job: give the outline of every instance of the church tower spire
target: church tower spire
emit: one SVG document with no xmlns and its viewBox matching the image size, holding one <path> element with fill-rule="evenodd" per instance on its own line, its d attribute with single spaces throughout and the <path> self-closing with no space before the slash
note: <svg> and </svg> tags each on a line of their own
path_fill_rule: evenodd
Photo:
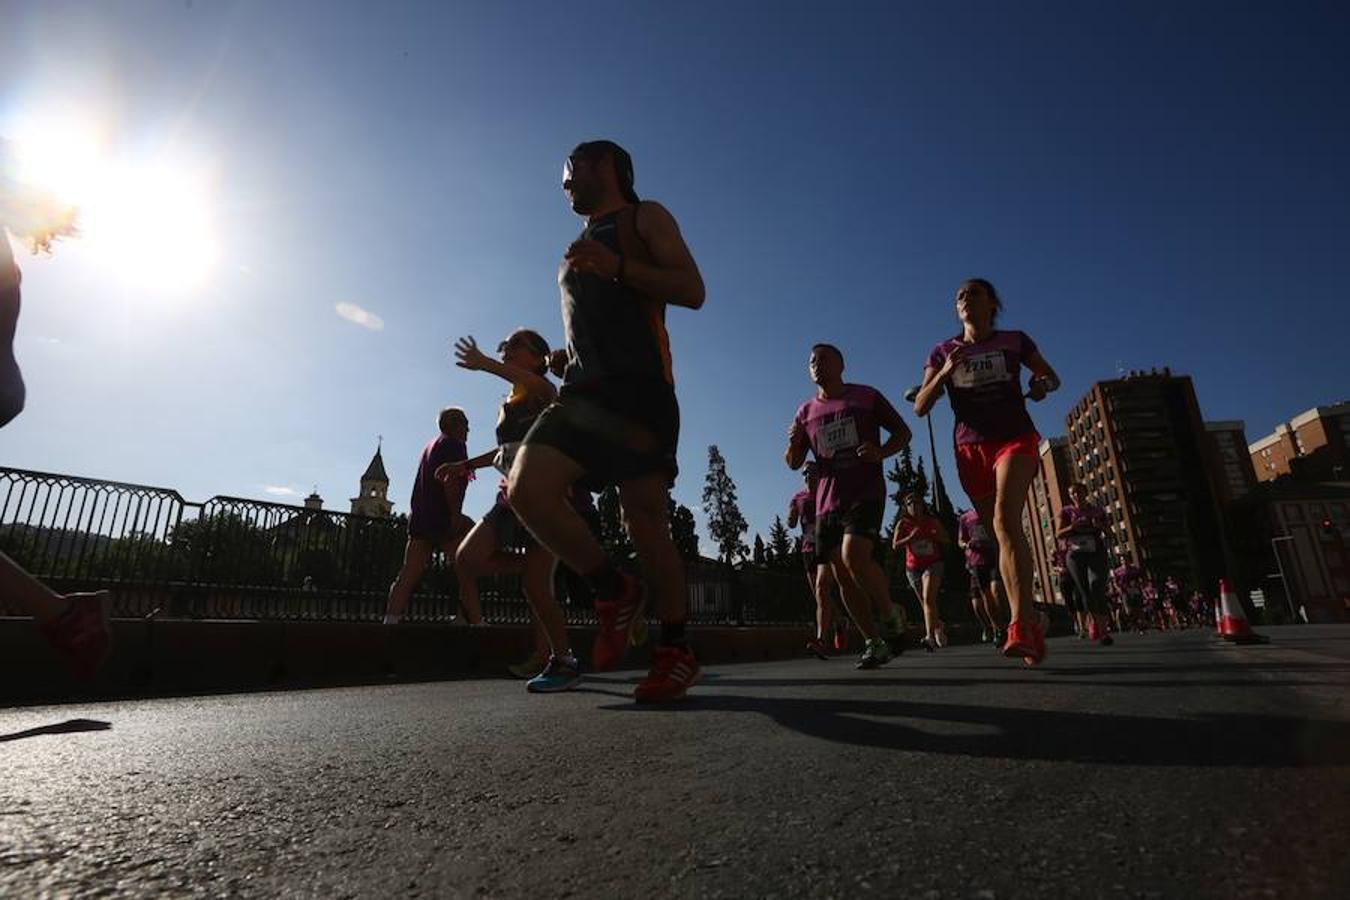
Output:
<svg viewBox="0 0 1350 900">
<path fill-rule="evenodd" d="M 351 499 L 351 513 L 376 518 L 388 518 L 392 513 L 392 504 L 387 498 L 389 482 L 382 455 L 382 435 L 377 440 L 377 448 L 374 455 L 361 478 L 359 495 Z"/>
</svg>

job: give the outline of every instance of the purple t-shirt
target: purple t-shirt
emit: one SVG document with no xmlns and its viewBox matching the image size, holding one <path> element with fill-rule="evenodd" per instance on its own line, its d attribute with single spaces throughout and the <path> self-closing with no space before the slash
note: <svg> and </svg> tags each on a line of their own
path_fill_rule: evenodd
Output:
<svg viewBox="0 0 1350 900">
<path fill-rule="evenodd" d="M 815 532 L 816 510 L 815 499 L 812 493 L 804 488 L 792 497 L 789 510 L 793 511 L 802 530 L 801 543 L 801 550 L 805 553 L 814 552 L 815 544 Z"/>
<path fill-rule="evenodd" d="M 1101 507 L 1091 504 L 1076 505 L 1067 504 L 1061 508 L 1059 519 L 1060 527 L 1069 526 L 1079 526 L 1077 530 L 1066 535 L 1063 541 L 1067 552 L 1097 553 L 1104 550 L 1103 536 L 1105 528 L 1106 515 Z M 1091 531 L 1083 526 L 1091 526 Z"/>
<path fill-rule="evenodd" d="M 960 445 L 990 441 L 1007 441 L 1035 431 L 1022 394 L 1020 371 L 1023 362 L 1038 350 L 1031 338 L 1022 331 L 995 331 L 989 338 L 969 345 L 964 359 L 953 372 L 946 386 L 956 422 L 955 443 Z M 958 347 L 966 346 L 960 336 L 938 343 L 930 353 L 926 365 L 935 369 L 941 368 L 950 354 Z"/>
<path fill-rule="evenodd" d="M 997 563 L 998 551 L 997 543 L 981 520 L 977 511 L 972 509 L 962 514 L 959 520 L 959 533 L 961 542 L 965 544 L 965 557 L 968 566 L 989 566 Z"/>
<path fill-rule="evenodd" d="M 427 443 L 421 454 L 410 500 L 410 533 L 417 537 L 436 535 L 449 531 L 453 523 L 453 514 L 460 510 L 450 510 L 442 484 L 435 479 L 434 472 L 442 464 L 467 459 L 467 448 L 465 443 L 442 434 Z"/>
<path fill-rule="evenodd" d="M 856 455 L 856 448 L 865 441 L 880 445 L 880 421 L 882 417 L 899 417 L 894 408 L 878 390 L 864 385 L 847 384 L 838 398 L 815 398 L 800 406 L 795 419 L 804 429 L 817 462 L 819 476 L 816 494 L 816 515 L 820 516 L 848 508 L 860 502 L 885 499 L 886 493 L 882 462 L 867 463 Z"/>
</svg>

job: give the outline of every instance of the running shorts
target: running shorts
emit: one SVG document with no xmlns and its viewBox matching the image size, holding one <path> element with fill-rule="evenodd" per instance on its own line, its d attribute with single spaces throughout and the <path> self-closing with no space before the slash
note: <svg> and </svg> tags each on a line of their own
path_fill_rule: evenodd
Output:
<svg viewBox="0 0 1350 900">
<path fill-rule="evenodd" d="M 1041 438 L 1037 432 L 1033 431 L 1005 441 L 988 441 L 956 445 L 954 449 L 959 480 L 968 496 L 973 502 L 996 494 L 996 468 L 1003 457 L 1013 455 L 1039 459 L 1039 446 Z"/>
<path fill-rule="evenodd" d="M 846 534 L 866 538 L 876 545 L 879 541 L 884 514 L 885 498 L 879 498 L 859 501 L 843 509 L 833 510 L 818 516 L 816 524 L 816 550 L 818 557 L 828 559 L 834 550 L 840 547 Z"/>
<path fill-rule="evenodd" d="M 906 577 L 915 594 L 922 597 L 922 577 L 927 574 L 940 579 L 944 572 L 944 562 L 939 560 L 917 569 L 906 569 Z"/>
<path fill-rule="evenodd" d="M 586 471 L 582 485 L 593 491 L 660 473 L 672 486 L 678 470 L 676 459 L 680 418 L 673 386 L 661 381 L 623 381 L 581 387 L 564 385 L 557 400 L 540 414 L 522 443 L 550 446 L 566 455 Z"/>
</svg>

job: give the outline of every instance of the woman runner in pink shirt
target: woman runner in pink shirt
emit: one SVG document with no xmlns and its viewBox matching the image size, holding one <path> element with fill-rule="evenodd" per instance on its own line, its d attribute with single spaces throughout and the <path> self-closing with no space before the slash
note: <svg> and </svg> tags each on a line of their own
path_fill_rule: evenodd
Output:
<svg viewBox="0 0 1350 900">
<path fill-rule="evenodd" d="M 1026 397 L 1038 402 L 1061 385 L 1059 380 L 1030 337 L 1020 331 L 995 330 L 994 324 L 1002 304 L 992 284 L 983 279 L 970 279 L 959 286 L 954 307 L 962 326 L 961 334 L 937 344 L 929 355 L 914 408 L 917 415 L 926 416 L 944 391 L 949 393 L 955 420 L 955 449 L 959 479 L 983 521 L 992 527 L 1000 547 L 1000 569 L 1011 607 L 1011 620 L 1003 653 L 1032 665 L 1040 663 L 1045 655 L 1044 631 L 1035 613 L 1033 593 L 1033 558 L 1020 520 L 1031 484 L 1039 468 L 1039 435 L 1027 412 L 1019 374 L 1024 364 L 1031 372 Z"/>
<path fill-rule="evenodd" d="M 922 606 L 926 633 L 922 643 L 929 653 L 947 645 L 947 638 L 938 607 L 938 599 L 944 572 L 942 549 L 950 540 L 941 522 L 930 512 L 922 496 L 910 494 L 904 498 L 904 513 L 897 523 L 892 540 L 893 547 L 905 549 L 907 578 Z"/>
</svg>

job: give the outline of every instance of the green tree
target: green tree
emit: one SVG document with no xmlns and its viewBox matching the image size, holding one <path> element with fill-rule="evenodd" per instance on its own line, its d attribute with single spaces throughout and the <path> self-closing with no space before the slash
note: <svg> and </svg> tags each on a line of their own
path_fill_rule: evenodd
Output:
<svg viewBox="0 0 1350 900">
<path fill-rule="evenodd" d="M 719 551 L 719 557 L 724 563 L 731 564 L 746 555 L 748 548 L 741 537 L 748 529 L 748 524 L 738 507 L 736 487 L 727 470 L 725 461 L 716 444 L 708 447 L 709 466 L 705 481 L 702 504 L 712 539 Z"/>
<path fill-rule="evenodd" d="M 762 567 L 766 566 L 766 546 L 761 536 L 757 532 L 753 540 L 752 561 L 755 566 Z"/>
<path fill-rule="evenodd" d="M 623 561 L 631 559 L 635 552 L 627 531 L 623 524 L 621 504 L 617 488 L 610 484 L 598 496 L 597 506 L 600 522 L 600 540 L 606 551 L 612 558 Z"/>
<path fill-rule="evenodd" d="M 213 512 L 196 520 L 181 521 L 171 531 L 167 539 L 175 555 L 184 562 L 185 569 L 197 580 L 226 584 L 278 584 L 283 567 L 273 551 L 274 537 L 233 511 Z"/>
<path fill-rule="evenodd" d="M 906 446 L 893 458 L 891 467 L 886 474 L 886 478 L 894 486 L 889 498 L 896 504 L 896 509 L 885 537 L 889 538 L 900 518 L 903 512 L 901 501 L 905 495 L 915 492 L 927 496 L 928 482 L 924 471 L 922 458 L 916 468 L 913 462 L 911 447 Z M 889 539 L 882 542 L 889 547 Z"/>
<path fill-rule="evenodd" d="M 791 563 L 791 558 L 795 551 L 793 540 L 780 516 L 775 516 L 769 532 L 769 548 L 775 565 L 780 568 L 788 568 Z"/>
<path fill-rule="evenodd" d="M 672 497 L 668 502 L 668 516 L 672 538 L 682 558 L 687 562 L 696 561 L 699 557 L 699 543 L 694 515 L 690 509 L 682 504 L 676 504 Z"/>
</svg>

